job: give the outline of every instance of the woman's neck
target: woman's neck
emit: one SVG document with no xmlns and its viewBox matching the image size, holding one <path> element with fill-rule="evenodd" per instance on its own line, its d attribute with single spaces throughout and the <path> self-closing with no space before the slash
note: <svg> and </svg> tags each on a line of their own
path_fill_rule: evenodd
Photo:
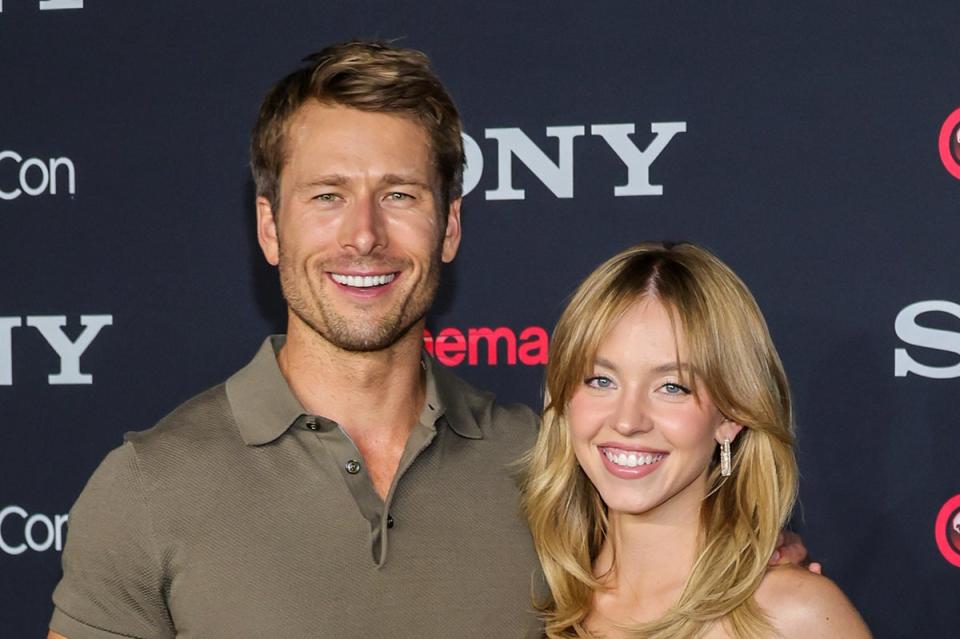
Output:
<svg viewBox="0 0 960 639">
<path fill-rule="evenodd" d="M 635 624 L 654 620 L 662 616 L 678 599 L 694 563 L 700 543 L 700 500 L 680 500 L 687 503 L 663 504 L 653 511 L 637 515 L 610 511 L 607 537 L 594 564 L 594 573 L 607 588 L 595 594 L 592 619 L 607 627 L 610 621 L 616 624 Z"/>
</svg>

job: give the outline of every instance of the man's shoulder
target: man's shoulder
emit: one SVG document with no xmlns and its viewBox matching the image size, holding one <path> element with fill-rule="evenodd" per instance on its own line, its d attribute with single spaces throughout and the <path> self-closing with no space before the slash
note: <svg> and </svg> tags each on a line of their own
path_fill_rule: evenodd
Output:
<svg viewBox="0 0 960 639">
<path fill-rule="evenodd" d="M 131 431 L 124 437 L 138 448 L 176 443 L 186 445 L 209 440 L 210 436 L 232 425 L 233 418 L 225 388 L 225 383 L 221 383 L 206 390 L 185 401 L 159 420 L 154 426 L 142 431 Z"/>
<path fill-rule="evenodd" d="M 239 450 L 243 445 L 226 393 L 225 384 L 221 383 L 204 391 L 182 403 L 151 427 L 141 431 L 132 431 L 125 434 L 125 446 L 130 449 L 140 470 L 147 475 L 167 474 L 175 467 L 181 468 L 186 465 L 201 465 L 213 455 L 222 456 L 231 449 Z"/>
<path fill-rule="evenodd" d="M 499 403 L 492 392 L 479 389 L 446 367 L 434 362 L 433 367 L 434 372 L 452 403 L 457 403 L 465 407 L 480 428 L 485 437 L 502 437 L 533 442 L 539 425 L 539 418 L 529 407 L 521 403 Z"/>
</svg>

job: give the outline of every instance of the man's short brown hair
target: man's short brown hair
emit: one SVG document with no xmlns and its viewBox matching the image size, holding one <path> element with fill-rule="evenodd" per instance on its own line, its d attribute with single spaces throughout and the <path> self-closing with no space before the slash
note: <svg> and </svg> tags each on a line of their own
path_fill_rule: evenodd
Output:
<svg viewBox="0 0 960 639">
<path fill-rule="evenodd" d="M 429 136 L 439 198 L 444 214 L 449 202 L 461 195 L 464 158 L 460 116 L 450 96 L 430 67 L 428 57 L 420 51 L 395 47 L 383 42 L 353 41 L 330 46 L 303 59 L 307 64 L 282 79 L 270 89 L 261 106 L 251 139 L 251 167 L 258 195 L 267 198 L 276 213 L 279 206 L 279 189 L 280 175 L 286 160 L 285 137 L 288 123 L 300 107 L 310 100 L 347 106 L 365 111 L 395 114 L 408 117 L 422 125 Z"/>
</svg>

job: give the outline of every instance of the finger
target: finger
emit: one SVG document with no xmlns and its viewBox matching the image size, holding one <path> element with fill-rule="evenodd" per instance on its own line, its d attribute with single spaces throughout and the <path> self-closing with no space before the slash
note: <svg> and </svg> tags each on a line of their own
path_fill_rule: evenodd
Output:
<svg viewBox="0 0 960 639">
<path fill-rule="evenodd" d="M 797 541 L 790 543 L 778 548 L 771 559 L 774 565 L 784 565 L 788 564 L 797 565 L 802 565 L 807 557 L 808 552 L 797 537 Z"/>
<path fill-rule="evenodd" d="M 822 565 L 818 562 L 812 562 L 807 566 L 809 571 L 813 573 L 819 575 L 823 575 L 822 569 Z"/>
<path fill-rule="evenodd" d="M 796 533 L 787 529 L 781 531 L 778 537 L 778 546 L 788 546 L 796 544 L 802 544 L 801 537 Z"/>
</svg>

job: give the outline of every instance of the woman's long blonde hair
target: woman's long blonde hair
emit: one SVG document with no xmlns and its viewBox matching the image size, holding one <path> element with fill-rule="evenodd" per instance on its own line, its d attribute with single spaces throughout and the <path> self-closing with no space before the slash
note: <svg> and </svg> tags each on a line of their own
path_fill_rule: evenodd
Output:
<svg viewBox="0 0 960 639">
<path fill-rule="evenodd" d="M 752 598 L 766 571 L 778 534 L 790 515 L 796 497 L 797 479 L 790 396 L 784 371 L 759 308 L 745 285 L 724 263 L 704 249 L 690 244 L 643 243 L 621 252 L 597 268 L 578 288 L 554 330 L 546 376 L 546 395 L 542 426 L 536 445 L 528 455 L 522 481 L 522 501 L 551 594 L 549 601 L 536 602 L 544 617 L 547 637 L 589 637 L 583 626 L 595 592 L 603 587 L 593 575 L 593 565 L 607 533 L 607 507 L 577 462 L 569 435 L 567 411 L 571 398 L 590 371 L 600 343 L 624 311 L 643 298 L 655 298 L 676 316 L 688 348 L 694 387 L 705 391 L 725 417 L 745 426 L 733 444 L 733 475 L 721 477 L 717 452 L 708 472 L 708 495 L 701 508 L 701 547 L 678 601 L 659 620 L 632 628 L 636 637 L 672 639 L 699 636 L 719 620 L 737 637 L 769 636 L 773 629 Z"/>
</svg>

